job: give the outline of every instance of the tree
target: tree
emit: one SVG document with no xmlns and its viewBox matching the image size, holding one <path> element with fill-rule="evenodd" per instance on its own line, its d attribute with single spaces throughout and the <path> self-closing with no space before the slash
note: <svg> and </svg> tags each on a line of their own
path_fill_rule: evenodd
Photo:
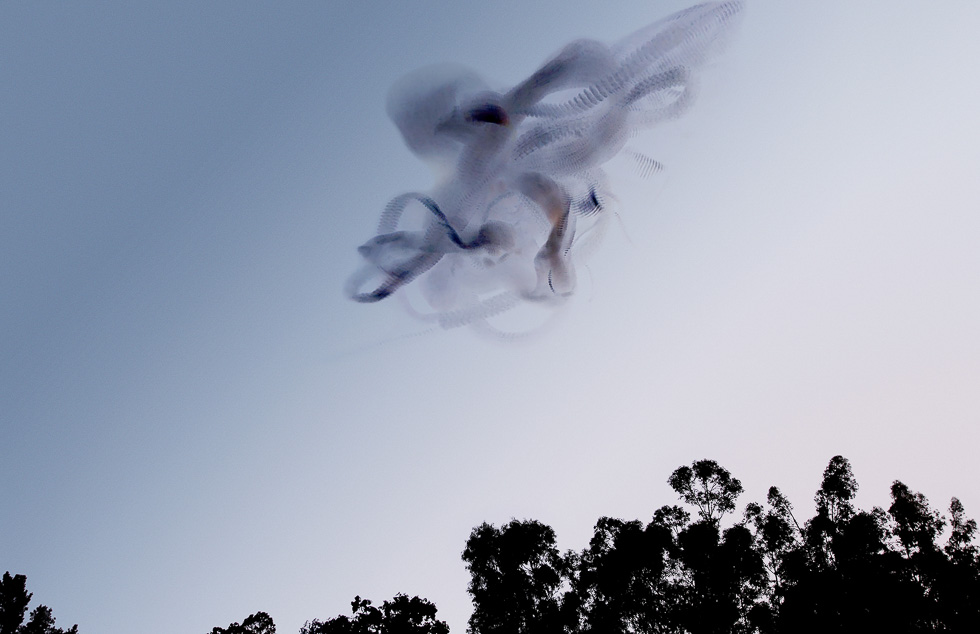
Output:
<svg viewBox="0 0 980 634">
<path fill-rule="evenodd" d="M 682 466 L 675 470 L 668 479 L 668 483 L 683 501 L 696 507 L 702 520 L 717 525 L 724 514 L 734 510 L 736 498 L 744 491 L 741 482 L 731 476 L 730 472 L 714 461 L 705 459 L 693 463 L 690 467 Z"/>
<path fill-rule="evenodd" d="M 16 575 L 12 577 L 8 570 L 0 580 L 0 634 L 17 634 L 19 628 L 23 621 L 26 610 L 32 596 L 26 589 L 26 575 Z"/>
<path fill-rule="evenodd" d="M 600 634 L 611 632 L 648 632 L 653 624 L 663 625 L 676 622 L 679 599 L 672 590 L 672 577 L 676 567 L 677 549 L 670 524 L 655 520 L 645 527 L 638 521 L 626 521 L 605 517 L 598 521 L 590 545 L 580 556 L 576 591 L 583 616 L 582 631 Z M 688 515 L 674 506 L 681 514 L 667 513 L 661 514 L 676 522 Z"/>
<path fill-rule="evenodd" d="M 762 583 L 762 591 L 768 590 L 767 600 L 750 607 L 747 619 L 760 632 L 770 632 L 774 630 L 776 620 L 787 590 L 787 585 L 792 583 L 794 566 L 799 568 L 799 563 L 804 556 L 802 549 L 802 530 L 792 511 L 792 505 L 777 487 L 770 487 L 767 497 L 768 509 L 757 503 L 747 504 L 744 514 L 744 524 L 754 529 L 754 547 L 760 555 L 767 579 Z"/>
<path fill-rule="evenodd" d="M 690 514 L 679 506 L 673 505 L 666 505 L 657 509 L 653 516 L 653 524 L 667 528 L 675 538 L 688 524 L 690 519 Z"/>
<path fill-rule="evenodd" d="M 769 488 L 766 504 L 748 503 L 742 521 L 723 527 L 720 519 L 733 509 L 742 484 L 714 461 L 703 460 L 675 470 L 668 481 L 681 498 L 698 509 L 697 519 L 678 505 L 657 508 L 650 523 L 601 517 L 587 548 L 578 553 L 559 553 L 553 529 L 537 521 L 516 519 L 498 528 L 485 522 L 472 530 L 462 556 L 472 577 L 468 588 L 474 607 L 469 623 L 469 634 L 763 634 L 884 631 L 893 634 L 980 631 L 980 553 L 974 542 L 978 527 L 956 498 L 951 501 L 948 519 L 929 507 L 927 498 L 897 480 L 891 487 L 892 505 L 886 509 L 857 510 L 852 502 L 858 487 L 848 460 L 839 455 L 830 460 L 815 496 L 816 514 L 801 526 L 788 499 L 775 487 Z M 299 634 L 449 634 L 445 623 L 436 619 L 436 607 L 426 600 L 401 594 L 377 607 L 357 596 L 352 603 L 352 615 L 306 623 Z M 48 608 L 35 609 L 27 626 L 20 626 L 29 598 L 22 577 L 4 576 L 0 615 L 17 623 L 0 634 L 56 634 Z M 275 628 L 267 614 L 259 613 L 214 634 L 272 634 Z M 936 542 L 947 521 L 951 531 L 944 547 Z"/>
<path fill-rule="evenodd" d="M 392 601 L 385 601 L 380 609 L 373 606 L 371 601 L 356 596 L 352 603 L 353 618 L 340 616 L 324 621 L 315 620 L 305 623 L 299 634 L 449 634 L 449 627 L 445 622 L 436 619 L 437 607 L 427 600 L 416 596 L 411 598 L 404 594 L 397 594 Z"/>
<path fill-rule="evenodd" d="M 741 632 L 750 629 L 747 614 L 767 581 L 763 559 L 754 546 L 755 536 L 743 525 L 737 525 L 722 531 L 720 520 L 727 513 L 734 511 L 736 500 L 743 490 L 741 482 L 714 460 L 703 459 L 677 469 L 668 478 L 668 483 L 683 501 L 697 508 L 699 520 L 677 532 L 678 556 L 683 573 L 675 576 L 673 592 L 682 597 L 679 610 L 679 625 L 681 630 L 699 633 Z M 671 514 L 663 513 L 665 519 Z"/>
<path fill-rule="evenodd" d="M 0 580 L 0 634 L 77 634 L 78 626 L 74 625 L 67 630 L 55 627 L 55 619 L 50 608 L 44 605 L 40 605 L 31 612 L 29 620 L 24 624 L 24 617 L 32 596 L 26 589 L 26 576 L 22 575 L 11 576 L 8 570 Z"/>
<path fill-rule="evenodd" d="M 231 623 L 227 628 L 213 627 L 211 634 L 276 634 L 276 627 L 270 615 L 264 612 L 258 612 L 250 615 L 240 623 Z"/>
<path fill-rule="evenodd" d="M 977 522 L 966 517 L 965 510 L 961 502 L 955 496 L 950 502 L 950 520 L 951 532 L 943 552 L 948 556 L 948 565 L 942 576 L 934 582 L 934 588 L 940 607 L 942 620 L 949 627 L 950 631 L 967 631 L 976 630 L 980 620 L 980 561 L 977 547 L 972 543 L 977 530 Z"/>
<path fill-rule="evenodd" d="M 951 532 L 944 550 L 953 561 L 962 561 L 968 564 L 975 563 L 978 551 L 976 547 L 972 542 L 977 530 L 977 522 L 966 517 L 964 507 L 958 498 L 953 497 L 950 504 Z"/>
<path fill-rule="evenodd" d="M 825 516 L 829 522 L 835 525 L 846 520 L 855 512 L 851 502 L 859 488 L 852 471 L 849 461 L 842 456 L 838 455 L 832 458 L 824 471 L 820 488 L 815 495 L 818 515 Z"/>
<path fill-rule="evenodd" d="M 821 485 L 814 497 L 818 514 L 807 522 L 804 533 L 809 555 L 815 566 L 833 566 L 833 553 L 832 542 L 843 526 L 854 515 L 854 508 L 851 502 L 859 488 L 849 463 L 843 456 L 837 455 L 832 458 L 824 471 Z"/>
<path fill-rule="evenodd" d="M 736 525 L 721 532 L 715 520 L 703 519 L 690 525 L 679 534 L 680 560 L 688 574 L 678 577 L 678 583 L 684 591 L 685 598 L 681 621 L 682 629 L 696 634 L 742 632 L 749 631 L 747 614 L 764 586 L 766 577 L 762 557 L 755 549 L 753 534 L 743 525 Z"/>
<path fill-rule="evenodd" d="M 53 617 L 51 609 L 44 605 L 40 605 L 32 611 L 28 622 L 20 627 L 17 634 L 77 634 L 79 626 L 75 625 L 68 630 L 55 627 L 55 618 Z"/>
<path fill-rule="evenodd" d="M 562 557 L 557 548 L 553 529 L 536 521 L 513 520 L 499 529 L 485 522 L 472 531 L 462 557 L 472 577 L 468 588 L 475 609 L 469 620 L 469 631 L 475 634 L 510 634 L 527 632 L 546 634 L 563 632 L 565 625 L 577 619 L 572 602 L 564 602 L 573 557 Z"/>
<path fill-rule="evenodd" d="M 907 557 L 911 558 L 916 555 L 927 556 L 939 550 L 935 542 L 945 523 L 940 513 L 929 508 L 928 501 L 922 493 L 914 493 L 903 483 L 896 480 L 891 487 L 892 503 L 888 511 L 894 522 L 893 533 L 899 540 Z"/>
<path fill-rule="evenodd" d="M 788 586 L 778 613 L 776 632 L 813 631 L 860 632 L 864 631 L 911 632 L 930 631 L 921 615 L 928 613 L 921 587 L 903 571 L 903 560 L 897 553 L 890 551 L 886 541 L 886 516 L 880 508 L 867 512 L 856 512 L 845 522 L 841 522 L 832 544 L 832 555 L 829 559 L 811 558 L 802 566 L 794 568 L 792 581 Z"/>
</svg>

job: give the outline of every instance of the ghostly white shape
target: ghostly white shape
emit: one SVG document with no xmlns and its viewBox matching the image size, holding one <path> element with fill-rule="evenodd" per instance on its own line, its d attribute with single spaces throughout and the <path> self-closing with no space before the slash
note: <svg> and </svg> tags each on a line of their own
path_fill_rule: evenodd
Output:
<svg viewBox="0 0 980 634">
<path fill-rule="evenodd" d="M 367 264 L 348 281 L 348 294 L 358 302 L 376 302 L 415 282 L 430 307 L 429 317 L 446 327 L 476 323 L 526 301 L 557 305 L 575 290 L 575 261 L 585 240 L 605 220 L 606 180 L 601 166 L 622 151 L 632 132 L 681 115 L 693 102 L 697 68 L 719 50 L 743 5 L 737 1 L 699 4 L 643 28 L 611 47 L 591 39 L 571 42 L 525 81 L 504 93 L 492 91 L 474 72 L 451 66 L 423 69 L 404 78 L 391 89 L 387 110 L 411 151 L 435 167 L 439 181 L 430 194 L 410 193 L 393 198 L 382 214 L 377 235 L 358 249 Z M 660 169 L 658 162 L 631 151 L 644 173 Z"/>
</svg>

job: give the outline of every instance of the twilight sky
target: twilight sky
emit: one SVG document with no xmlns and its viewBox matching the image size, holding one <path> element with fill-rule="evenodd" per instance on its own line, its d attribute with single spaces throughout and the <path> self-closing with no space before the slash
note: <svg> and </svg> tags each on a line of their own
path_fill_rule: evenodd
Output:
<svg viewBox="0 0 980 634">
<path fill-rule="evenodd" d="M 60 625 L 103 634 L 205 632 L 264 609 L 287 634 L 311 618 L 345 614 L 355 593 L 379 602 L 399 592 L 430 598 L 457 633 L 470 613 L 461 550 L 472 526 L 534 517 L 555 527 L 561 548 L 583 548 L 599 515 L 644 519 L 675 499 L 665 480 L 677 465 L 715 458 L 746 484 L 740 507 L 778 484 L 805 517 L 827 461 L 836 453 L 850 458 L 860 485 L 859 506 L 886 505 L 890 481 L 901 479 L 941 509 L 956 494 L 973 518 L 980 512 L 980 188 L 979 4 L 967 2 L 749 2 L 737 38 L 704 75 L 700 101 L 684 119 L 649 132 L 634 143 L 668 168 L 651 181 L 616 173 L 622 216 L 580 277 L 579 294 L 551 331 L 516 345 L 489 340 L 464 329 L 428 333 L 393 301 L 358 306 L 341 291 L 386 202 L 399 192 L 429 188 L 433 176 L 406 148 L 384 112 L 388 87 L 423 64 L 452 61 L 472 67 L 493 84 L 510 87 L 574 37 L 611 41 L 691 3 L 676 1 L 418 2 L 2 3 L 0 14 L 0 569 L 26 575 L 35 599 L 52 607 Z"/>
</svg>

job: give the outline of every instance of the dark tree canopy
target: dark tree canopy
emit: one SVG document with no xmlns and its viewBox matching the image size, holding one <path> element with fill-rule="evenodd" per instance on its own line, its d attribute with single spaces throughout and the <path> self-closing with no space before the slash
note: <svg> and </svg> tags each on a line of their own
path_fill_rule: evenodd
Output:
<svg viewBox="0 0 980 634">
<path fill-rule="evenodd" d="M 8 570 L 0 580 L 0 634 L 16 634 L 24 619 L 27 607 L 32 596 L 26 589 L 26 577 L 22 575 L 16 575 L 12 577 Z"/>
<path fill-rule="evenodd" d="M 554 531 L 549 527 L 536 521 L 520 521 L 514 520 L 499 529 L 486 523 L 474 528 L 468 540 L 462 557 L 471 575 L 468 591 L 473 598 L 474 610 L 469 622 L 471 631 L 483 634 L 532 631 L 544 634 L 564 631 L 568 613 L 564 598 L 563 583 L 568 577 L 571 561 L 560 554 L 557 548 Z"/>
<path fill-rule="evenodd" d="M 814 517 L 799 522 L 790 502 L 777 487 L 770 487 L 765 503 L 749 502 L 740 518 L 723 525 L 722 517 L 734 511 L 743 485 L 712 459 L 677 468 L 667 481 L 687 507 L 661 506 L 648 522 L 601 517 L 586 549 L 560 553 L 553 528 L 533 520 L 513 520 L 499 527 L 485 523 L 472 530 L 462 556 L 471 577 L 468 590 L 474 604 L 468 634 L 795 634 L 800 632 L 867 633 L 980 632 L 980 553 L 974 541 L 978 528 L 957 498 L 952 499 L 947 516 L 931 508 L 926 497 L 899 481 L 893 482 L 889 508 L 856 509 L 853 502 L 858 485 L 850 464 L 842 455 L 831 458 L 815 497 Z M 299 634 L 448 634 L 449 628 L 436 618 L 436 606 L 424 599 L 399 595 L 377 607 L 357 596 L 352 603 L 352 615 L 307 622 Z M 23 614 L 23 592 L 6 612 Z M 214 629 L 215 634 L 241 634 L 266 630 Z"/>
<path fill-rule="evenodd" d="M 714 461 L 705 459 L 696 462 L 689 466 L 681 466 L 673 472 L 668 480 L 668 484 L 676 491 L 683 501 L 696 507 L 702 521 L 717 523 L 724 514 L 734 511 L 735 501 L 743 490 L 741 482 L 731 476 L 730 472 Z"/>
<path fill-rule="evenodd" d="M 833 457 L 824 471 L 821 486 L 815 496 L 818 516 L 826 517 L 831 524 L 836 525 L 850 518 L 854 511 L 851 501 L 857 493 L 858 486 L 849 462 L 843 457 L 839 455 Z"/>
<path fill-rule="evenodd" d="M 250 615 L 240 623 L 231 623 L 227 628 L 213 627 L 211 634 L 276 634 L 276 627 L 270 615 L 264 612 L 258 612 Z"/>
<path fill-rule="evenodd" d="M 31 611 L 29 619 L 24 623 L 25 615 L 32 596 L 26 589 L 26 576 L 22 575 L 11 576 L 8 570 L 0 580 L 0 634 L 77 634 L 79 626 L 75 625 L 66 630 L 55 626 L 55 619 L 50 608 L 44 605 L 40 605 Z"/>
<path fill-rule="evenodd" d="M 449 634 L 448 625 L 443 621 L 436 619 L 437 607 L 426 599 L 399 594 L 393 600 L 383 602 L 381 608 L 374 607 L 371 601 L 357 597 L 351 603 L 353 616 L 349 618 L 342 615 L 326 621 L 313 620 L 306 623 L 300 630 L 300 634 Z"/>
</svg>

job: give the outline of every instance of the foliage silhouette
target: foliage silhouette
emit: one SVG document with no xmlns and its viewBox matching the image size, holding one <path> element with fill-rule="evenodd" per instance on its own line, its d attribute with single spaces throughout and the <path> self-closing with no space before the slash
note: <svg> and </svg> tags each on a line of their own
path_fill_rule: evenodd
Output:
<svg viewBox="0 0 980 634">
<path fill-rule="evenodd" d="M 668 483 L 684 502 L 696 506 L 702 522 L 718 523 L 723 515 L 735 509 L 735 501 L 742 492 L 743 488 L 740 481 L 732 477 L 729 471 L 712 460 L 700 460 L 689 466 L 682 466 L 675 470 L 668 479 Z"/>
<path fill-rule="evenodd" d="M 30 612 L 30 617 L 25 624 L 24 619 L 28 605 L 33 595 L 26 590 L 26 576 L 17 574 L 13 576 L 7 571 L 0 580 L 0 634 L 77 634 L 78 630 L 77 624 L 66 630 L 55 626 L 55 619 L 50 608 L 44 605 L 40 605 Z"/>
<path fill-rule="evenodd" d="M 473 599 L 474 611 L 469 621 L 470 631 L 502 634 L 518 631 L 533 631 L 543 634 L 563 632 L 575 614 L 573 605 L 567 602 L 564 585 L 575 561 L 560 554 L 555 544 L 555 534 L 551 528 L 538 522 L 514 520 L 499 529 L 485 523 L 475 528 L 469 537 L 462 557 L 472 575 L 468 590 Z"/>
<path fill-rule="evenodd" d="M 714 460 L 701 460 L 675 470 L 667 481 L 688 508 L 662 505 L 648 522 L 601 517 L 586 549 L 560 553 L 553 528 L 534 520 L 513 520 L 499 527 L 484 523 L 474 528 L 461 555 L 471 576 L 468 588 L 474 607 L 468 623 L 468 634 L 713 634 L 717 633 L 878 632 L 980 632 L 980 552 L 974 542 L 978 526 L 954 497 L 947 516 L 931 508 L 926 497 L 898 481 L 892 484 L 889 509 L 860 510 L 853 506 L 858 484 L 848 460 L 835 455 L 824 470 L 813 517 L 800 523 L 790 502 L 777 487 L 770 487 L 765 503 L 748 502 L 740 518 L 723 527 L 722 518 L 734 510 L 743 485 Z M 436 606 L 424 599 L 399 595 L 379 608 L 357 596 L 352 603 L 353 616 L 306 623 L 299 634 L 448 634 L 450 628 L 436 618 Z M 236 634 L 250 630 L 216 630 L 215 634 Z"/>
<path fill-rule="evenodd" d="M 399 594 L 391 601 L 384 601 L 380 609 L 373 606 L 371 600 L 361 599 L 358 595 L 352 602 L 353 619 L 341 615 L 323 622 L 318 620 L 308 621 L 301 629 L 299 634 L 449 634 L 448 624 L 435 618 L 437 610 L 435 605 L 425 599 Z"/>
<path fill-rule="evenodd" d="M 675 507 L 679 514 L 663 513 L 660 521 L 656 520 L 644 527 L 639 521 L 625 521 L 604 517 L 599 520 L 589 547 L 582 553 L 576 587 L 582 616 L 582 630 L 586 632 L 609 632 L 628 631 L 643 622 L 669 622 L 675 619 L 682 598 L 670 585 L 662 582 L 674 572 L 668 569 L 676 560 L 678 551 L 668 518 L 685 520 L 686 513 Z"/>
<path fill-rule="evenodd" d="M 273 620 L 270 615 L 264 612 L 258 612 L 250 615 L 240 623 L 231 623 L 227 628 L 213 627 L 211 634 L 276 634 L 276 627 Z"/>
</svg>

